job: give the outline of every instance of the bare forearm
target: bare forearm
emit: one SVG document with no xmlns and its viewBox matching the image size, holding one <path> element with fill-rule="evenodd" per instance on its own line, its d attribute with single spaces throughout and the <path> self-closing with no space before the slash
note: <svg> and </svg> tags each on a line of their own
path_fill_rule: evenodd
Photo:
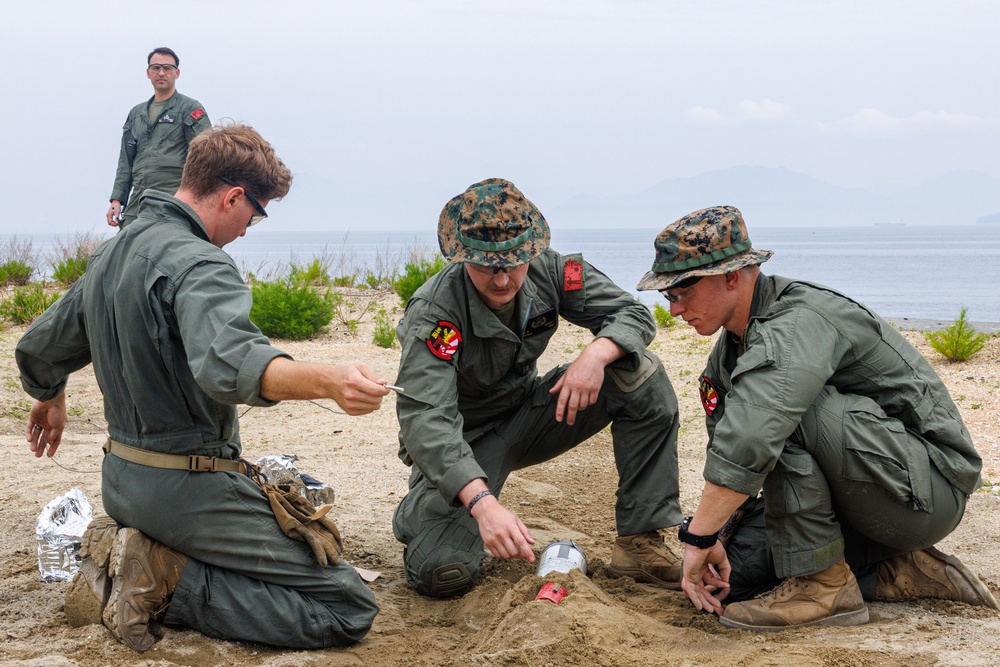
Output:
<svg viewBox="0 0 1000 667">
<path fill-rule="evenodd" d="M 699 504 L 688 530 L 692 533 L 698 535 L 710 535 L 718 531 L 749 496 L 706 481 Z"/>
<path fill-rule="evenodd" d="M 296 400 L 305 400 L 321 398 L 332 398 L 349 414 L 364 414 L 380 408 L 382 397 L 390 392 L 385 388 L 386 380 L 379 377 L 365 364 L 335 366 L 298 362 L 282 357 L 276 357 L 267 367 L 261 378 L 260 395 L 269 401 Z"/>
</svg>

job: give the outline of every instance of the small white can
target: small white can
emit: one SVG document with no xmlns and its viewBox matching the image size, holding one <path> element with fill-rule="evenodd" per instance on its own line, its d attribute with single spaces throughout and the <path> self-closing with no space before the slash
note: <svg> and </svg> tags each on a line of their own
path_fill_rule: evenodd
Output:
<svg viewBox="0 0 1000 667">
<path fill-rule="evenodd" d="M 538 560 L 538 566 L 536 572 L 537 576 L 544 576 L 551 572 L 567 573 L 571 570 L 577 569 L 586 574 L 587 570 L 587 561 L 583 550 L 574 542 L 570 540 L 560 540 L 548 544 L 542 551 Z"/>
</svg>

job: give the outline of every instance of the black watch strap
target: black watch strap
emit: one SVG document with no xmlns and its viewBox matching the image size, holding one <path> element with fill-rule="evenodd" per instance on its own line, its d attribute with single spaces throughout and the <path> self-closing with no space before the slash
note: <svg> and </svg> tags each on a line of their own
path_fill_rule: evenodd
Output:
<svg viewBox="0 0 1000 667">
<path fill-rule="evenodd" d="M 700 549 L 707 549 L 712 547 L 718 539 L 719 533 L 717 532 L 711 535 L 705 536 L 697 535 L 689 532 L 688 528 L 693 518 L 692 516 L 685 516 L 679 527 L 678 536 L 679 541 L 696 547 Z"/>
</svg>

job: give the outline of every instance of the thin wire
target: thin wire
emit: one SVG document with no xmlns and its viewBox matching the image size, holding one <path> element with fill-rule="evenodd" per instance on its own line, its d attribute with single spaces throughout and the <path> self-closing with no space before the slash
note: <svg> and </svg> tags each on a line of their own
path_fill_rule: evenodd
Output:
<svg viewBox="0 0 1000 667">
<path fill-rule="evenodd" d="M 81 470 L 68 467 L 56 461 L 54 456 L 47 458 L 55 465 L 67 471 L 83 474 L 100 474 L 102 469 L 92 470 Z M 87 424 L 107 434 L 107 428 L 94 424 L 91 420 L 77 419 L 68 419 L 67 423 L 80 423 Z M 342 411 L 336 410 L 310 399 L 308 402 L 318 407 L 333 413 L 348 416 L 348 413 Z M 237 417 L 241 418 L 256 406 L 248 406 L 246 410 Z"/>
</svg>

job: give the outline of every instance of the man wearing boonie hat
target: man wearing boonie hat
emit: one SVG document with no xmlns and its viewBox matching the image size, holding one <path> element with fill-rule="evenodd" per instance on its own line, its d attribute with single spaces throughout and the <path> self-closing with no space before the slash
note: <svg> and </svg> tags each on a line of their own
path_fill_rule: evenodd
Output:
<svg viewBox="0 0 1000 667">
<path fill-rule="evenodd" d="M 682 522 L 678 537 L 684 543 L 682 590 L 697 608 L 716 612 L 725 626 L 754 630 L 773 630 L 810 625 L 857 625 L 869 620 L 865 600 L 896 601 L 929 597 L 999 608 L 988 588 L 957 559 L 932 546 L 953 531 L 962 518 L 968 496 L 980 486 L 981 460 L 949 394 L 932 367 L 899 332 L 861 304 L 823 286 L 761 273 L 759 266 L 773 253 L 753 248 L 740 212 L 729 205 L 693 212 L 665 228 L 655 239 L 656 260 L 637 288 L 662 291 L 672 312 L 707 337 L 723 329 L 699 382 L 709 438 L 704 489 L 695 514 Z M 752 600 L 721 605 L 731 577 L 739 578 L 740 561 L 732 563 L 717 535 L 728 519 L 763 488 L 764 534 L 779 586 Z M 731 543 L 749 539 L 739 527 Z"/>
<path fill-rule="evenodd" d="M 446 597 L 464 594 L 478 581 L 486 549 L 496 557 L 534 559 L 531 531 L 497 499 L 510 472 L 556 457 L 611 424 L 619 482 L 615 511 L 619 536 L 613 545 L 610 573 L 679 590 L 680 563 L 656 530 L 679 524 L 676 398 L 659 359 L 645 349 L 656 331 L 648 309 L 577 255 L 562 255 L 549 248 L 550 232 L 543 215 L 512 183 L 498 178 L 473 184 L 443 207 L 438 226 L 440 248 L 451 264 L 425 283 L 413 296 L 397 329 L 402 351 L 397 383 L 406 389 L 397 398 L 401 460 L 413 467 L 409 492 L 397 508 L 393 523 L 395 536 L 402 543 L 408 583 L 425 596 Z M 537 361 L 562 320 L 589 329 L 595 336 L 574 361 L 538 377 Z"/>
</svg>

